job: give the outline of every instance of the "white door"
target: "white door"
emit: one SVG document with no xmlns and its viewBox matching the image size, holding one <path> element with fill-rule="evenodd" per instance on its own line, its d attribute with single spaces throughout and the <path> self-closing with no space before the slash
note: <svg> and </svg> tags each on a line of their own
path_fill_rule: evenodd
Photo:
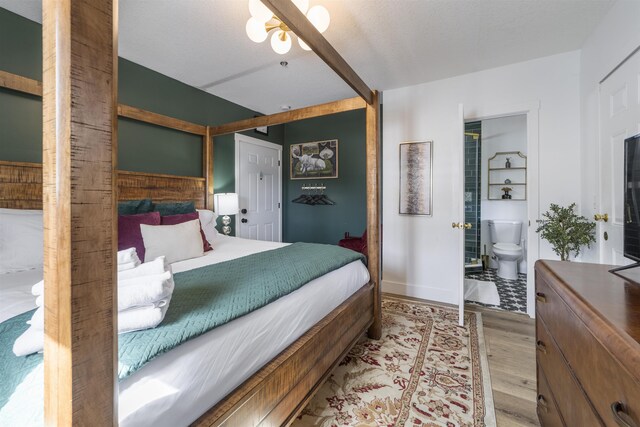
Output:
<svg viewBox="0 0 640 427">
<path fill-rule="evenodd" d="M 281 241 L 281 166 L 282 146 L 239 134 L 235 134 L 236 170 L 236 190 L 239 200 L 240 214 L 236 216 L 236 230 L 239 237 L 256 240 L 273 241 Z"/>
<path fill-rule="evenodd" d="M 636 53 L 600 85 L 600 189 L 600 214 L 608 214 L 608 222 L 598 221 L 597 232 L 597 237 L 600 249 L 600 262 L 605 264 L 624 265 L 630 263 L 623 255 L 623 249 L 624 151 L 624 139 L 640 132 L 640 53 Z"/>
<path fill-rule="evenodd" d="M 457 147 L 458 155 L 454 160 L 457 164 L 458 169 L 456 174 L 457 178 L 455 184 L 454 194 L 458 195 L 458 205 L 456 209 L 458 220 L 457 228 L 458 232 L 458 236 L 456 236 L 456 242 L 458 249 L 458 260 L 459 264 L 456 271 L 458 284 L 459 323 L 460 327 L 464 325 L 464 305 L 465 301 L 464 296 L 464 281 L 465 271 L 464 246 L 465 228 L 472 224 L 465 224 L 464 199 L 464 188 L 465 174 L 464 161 L 465 157 L 464 153 L 465 147 L 465 131 L 464 108 L 463 104 L 459 104 L 459 114 L 458 129 L 459 135 L 458 142 L 459 146 Z M 461 223 L 464 227 L 459 227 Z"/>
</svg>

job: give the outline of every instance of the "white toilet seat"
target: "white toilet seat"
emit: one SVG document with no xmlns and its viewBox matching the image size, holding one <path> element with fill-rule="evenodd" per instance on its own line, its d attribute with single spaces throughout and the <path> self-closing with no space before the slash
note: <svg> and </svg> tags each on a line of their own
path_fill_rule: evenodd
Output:
<svg viewBox="0 0 640 427">
<path fill-rule="evenodd" d="M 511 243 L 496 243 L 493 247 L 493 254 L 499 258 L 506 259 L 512 261 L 522 257 L 522 247 L 515 245 Z"/>
<path fill-rule="evenodd" d="M 518 279 L 517 263 L 523 256 L 523 248 L 518 245 L 510 243 L 497 243 L 493 245 L 493 253 L 497 259 L 498 267 L 497 275 L 502 278 L 512 280 Z"/>
<path fill-rule="evenodd" d="M 522 251 L 522 247 L 516 244 L 508 243 L 497 243 L 493 245 L 494 251 L 494 253 L 496 249 L 501 252 L 506 253 L 521 253 Z"/>
</svg>

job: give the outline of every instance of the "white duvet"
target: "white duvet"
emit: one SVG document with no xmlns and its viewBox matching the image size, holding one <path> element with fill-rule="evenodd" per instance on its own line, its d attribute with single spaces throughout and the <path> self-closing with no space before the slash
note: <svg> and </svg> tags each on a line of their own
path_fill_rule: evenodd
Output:
<svg viewBox="0 0 640 427">
<path fill-rule="evenodd" d="M 264 307 L 185 343 L 152 361 L 119 384 L 119 421 L 121 426 L 175 426 L 188 425 L 239 385 L 370 280 L 368 271 L 359 260 L 317 279 Z M 35 308 L 35 300 L 30 292 L 31 286 L 41 279 L 41 269 L 19 273 L 0 275 L 0 322 L 19 314 Z M 284 246 L 286 244 L 219 236 L 214 242 L 214 250 L 201 257 L 172 264 L 172 270 L 176 273 Z"/>
</svg>

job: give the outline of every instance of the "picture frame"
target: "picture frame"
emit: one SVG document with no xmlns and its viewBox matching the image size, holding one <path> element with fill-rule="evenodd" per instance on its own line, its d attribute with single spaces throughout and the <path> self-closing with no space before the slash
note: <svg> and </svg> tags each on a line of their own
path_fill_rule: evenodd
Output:
<svg viewBox="0 0 640 427">
<path fill-rule="evenodd" d="M 337 139 L 327 140 L 293 144 L 290 147 L 290 180 L 315 179 L 329 179 L 338 178 L 339 163 L 338 160 L 338 148 L 339 142 Z"/>
<path fill-rule="evenodd" d="M 433 178 L 433 141 L 423 141 L 419 142 L 408 142 L 400 143 L 399 148 L 399 214 L 404 215 L 411 215 L 432 216 Z"/>
</svg>

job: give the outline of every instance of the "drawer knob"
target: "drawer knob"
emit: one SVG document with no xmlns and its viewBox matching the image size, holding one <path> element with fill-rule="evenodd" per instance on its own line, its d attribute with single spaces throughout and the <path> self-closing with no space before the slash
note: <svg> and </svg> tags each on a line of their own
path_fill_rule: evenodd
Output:
<svg viewBox="0 0 640 427">
<path fill-rule="evenodd" d="M 545 413 L 548 412 L 548 405 L 546 400 L 543 395 L 539 394 L 537 397 L 537 402 L 540 409 L 544 410 Z"/>
<path fill-rule="evenodd" d="M 543 303 L 546 303 L 546 296 L 545 294 L 541 292 L 537 292 L 536 295 L 536 301 Z"/>
<path fill-rule="evenodd" d="M 541 340 L 539 340 L 536 342 L 536 346 L 537 350 L 544 354 L 546 354 L 547 353 L 546 346 Z"/>
<path fill-rule="evenodd" d="M 618 401 L 611 404 L 611 408 L 614 418 L 620 427 L 637 427 L 637 425 L 634 421 L 628 414 L 625 407 L 624 403 Z"/>
</svg>

